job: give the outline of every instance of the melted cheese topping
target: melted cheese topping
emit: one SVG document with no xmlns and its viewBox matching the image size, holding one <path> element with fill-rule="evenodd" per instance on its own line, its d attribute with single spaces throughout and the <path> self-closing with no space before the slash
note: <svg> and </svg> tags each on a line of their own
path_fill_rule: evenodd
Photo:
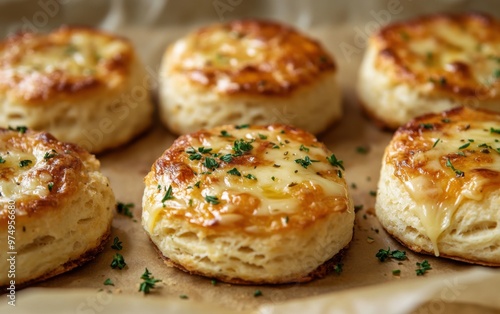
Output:
<svg viewBox="0 0 500 314">
<path fill-rule="evenodd" d="M 221 127 L 208 132 L 202 132 L 179 138 L 173 145 L 155 164 L 153 175 L 146 178 L 147 185 L 159 187 L 150 197 L 150 202 L 158 205 L 149 213 L 150 231 L 158 219 L 165 215 L 169 217 L 180 217 L 192 223 L 210 227 L 237 227 L 249 232 L 284 229 L 290 226 L 306 226 L 315 220 L 336 212 L 351 210 L 352 205 L 349 198 L 343 175 L 343 171 L 329 162 L 330 152 L 310 134 L 283 126 L 255 127 L 247 128 Z M 207 166 L 207 160 L 213 160 L 219 164 L 211 168 Z M 244 150 L 238 153 L 238 143 L 242 143 Z M 171 186 L 171 198 L 165 196 Z M 221 136 L 222 131 L 227 132 L 228 136 Z"/>
<path fill-rule="evenodd" d="M 200 30 L 178 41 L 170 48 L 166 57 L 169 72 L 184 75 L 193 83 L 212 88 L 222 94 L 230 94 L 240 92 L 276 95 L 288 93 L 301 86 L 316 80 L 318 75 L 324 72 L 335 70 L 335 64 L 327 52 L 315 41 L 303 35 L 292 29 L 276 23 L 257 21 L 234 21 L 226 24 L 218 24 Z"/>
<path fill-rule="evenodd" d="M 27 33 L 13 37 L 0 44 L 0 89 L 5 91 L 18 98 L 31 101 L 48 99 L 55 92 L 73 93 L 79 90 L 100 85 L 112 88 L 121 83 L 128 68 L 127 64 L 132 50 L 130 43 L 125 40 L 89 29 L 60 28 L 52 33 L 45 35 Z"/>
<path fill-rule="evenodd" d="M 374 39 L 380 51 L 377 66 L 381 68 L 397 68 L 385 72 L 393 74 L 398 82 L 403 81 L 421 86 L 425 91 L 440 94 L 445 94 L 452 97 L 479 97 L 483 100 L 500 98 L 500 22 L 492 17 L 481 15 L 464 14 L 466 15 L 438 15 L 425 17 L 403 23 L 393 24 L 382 29 Z"/>
<path fill-rule="evenodd" d="M 435 254 L 439 255 L 438 244 L 440 235 L 449 227 L 455 212 L 463 202 L 468 200 L 481 201 L 486 193 L 500 189 L 500 114 L 478 111 L 471 109 L 460 108 L 441 114 L 434 114 L 415 120 L 399 130 L 389 146 L 385 162 L 392 163 L 395 167 L 395 174 L 404 184 L 407 190 L 417 205 L 410 209 L 419 217 L 428 237 L 433 243 Z"/>
<path fill-rule="evenodd" d="M 57 203 L 69 196 L 78 192 L 78 185 L 87 180 L 88 176 L 84 170 L 98 170 L 99 164 L 96 159 L 85 151 L 72 144 L 61 143 L 47 133 L 37 133 L 29 130 L 25 133 L 12 130 L 0 129 L 0 203 L 6 204 L 10 201 L 15 201 L 17 218 L 44 210 L 44 208 L 57 208 Z M 7 219 L 7 206 L 0 206 L 0 223 L 5 223 Z"/>
</svg>

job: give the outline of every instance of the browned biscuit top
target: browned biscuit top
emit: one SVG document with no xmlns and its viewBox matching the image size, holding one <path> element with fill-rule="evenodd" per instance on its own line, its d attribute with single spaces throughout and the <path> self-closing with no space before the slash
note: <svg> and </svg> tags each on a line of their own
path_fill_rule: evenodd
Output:
<svg viewBox="0 0 500 314">
<path fill-rule="evenodd" d="M 230 95 L 252 95 L 285 96 L 305 85 L 313 83 L 322 73 L 333 73 L 336 68 L 334 61 L 327 51 L 316 41 L 298 32 L 294 29 L 276 22 L 252 20 L 240 20 L 222 24 L 218 24 L 200 29 L 173 44 L 167 51 L 166 57 L 168 61 L 167 74 L 180 74 L 185 76 L 189 82 L 203 88 L 215 89 L 219 94 Z"/>
</svg>

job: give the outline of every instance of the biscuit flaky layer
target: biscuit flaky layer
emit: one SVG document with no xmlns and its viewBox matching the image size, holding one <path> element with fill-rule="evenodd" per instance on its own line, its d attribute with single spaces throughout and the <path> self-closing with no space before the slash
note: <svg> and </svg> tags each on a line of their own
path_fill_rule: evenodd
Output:
<svg viewBox="0 0 500 314">
<path fill-rule="evenodd" d="M 36 132 L 20 128 L 16 130 L 0 129 L 0 202 L 2 206 L 0 210 L 0 239 L 3 246 L 0 264 L 2 269 L 9 269 L 7 252 L 17 252 L 16 257 L 15 278 L 9 277 L 6 271 L 0 277 L 0 286 L 6 285 L 12 278 L 19 285 L 44 279 L 68 270 L 92 258 L 102 247 L 103 243 L 109 235 L 115 200 L 107 178 L 99 172 L 99 163 L 95 157 L 76 145 L 60 142 L 48 133 Z M 12 246 L 7 246 L 9 236 L 16 238 Z"/>
<path fill-rule="evenodd" d="M 148 77 L 136 54 L 132 45 L 128 40 L 89 28 L 61 27 L 48 34 L 24 33 L 13 36 L 0 43 L 0 126 L 5 127 L 10 126 L 23 125 L 35 130 L 48 131 L 62 141 L 77 143 L 92 152 L 99 152 L 123 144 L 144 130 L 150 124 L 152 107 L 149 97 L 150 86 Z"/>
<path fill-rule="evenodd" d="M 358 93 L 365 110 L 383 126 L 394 130 L 415 117 L 430 112 L 440 112 L 458 106 L 479 107 L 500 112 L 500 21 L 491 16 L 480 14 L 465 14 L 451 15 L 441 14 L 421 17 L 410 21 L 391 24 L 372 35 L 361 67 L 358 83 Z"/>
<path fill-rule="evenodd" d="M 352 237 L 354 214 L 351 201 L 343 175 L 343 165 L 314 136 L 301 130 L 283 125 L 261 126 L 224 126 L 180 137 L 155 163 L 145 179 L 146 185 L 143 201 L 142 225 L 163 255 L 189 272 L 220 278 L 233 282 L 278 283 L 300 281 L 336 254 L 349 243 Z"/>
<path fill-rule="evenodd" d="M 386 230 L 411 249 L 475 263 L 500 266 L 500 114 L 488 111 L 483 111 L 462 107 L 437 114 L 429 114 L 413 120 L 398 130 L 386 150 L 383 161 L 376 204 L 377 216 Z"/>
</svg>

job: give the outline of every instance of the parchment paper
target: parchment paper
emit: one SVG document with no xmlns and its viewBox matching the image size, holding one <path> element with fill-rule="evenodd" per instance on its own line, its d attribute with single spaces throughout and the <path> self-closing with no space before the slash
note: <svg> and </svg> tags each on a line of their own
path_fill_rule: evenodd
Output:
<svg viewBox="0 0 500 314">
<path fill-rule="evenodd" d="M 63 24 L 93 25 L 130 38 L 137 48 L 149 74 L 155 79 L 163 51 L 169 43 L 201 25 L 243 17 L 273 18 L 294 25 L 310 35 L 319 39 L 335 57 L 340 69 L 338 78 L 343 88 L 345 118 L 319 137 L 345 164 L 347 181 L 357 187 L 351 189 L 355 204 L 364 206 L 356 215 L 355 236 L 343 260 L 343 272 L 310 283 L 273 286 L 241 286 L 218 283 L 213 286 L 210 279 L 191 275 L 166 267 L 153 249 L 140 224 L 141 200 L 144 186 L 143 179 L 154 161 L 176 139 L 156 119 L 154 127 L 130 144 L 99 156 L 103 173 L 109 177 L 117 198 L 121 202 L 135 204 L 133 219 L 117 214 L 113 223 L 112 237 L 118 236 L 123 243 L 122 253 L 127 264 L 124 270 L 112 270 L 109 265 L 115 252 L 108 244 L 104 252 L 87 265 L 22 291 L 18 291 L 16 312 L 32 311 L 92 313 L 107 312 L 135 313 L 140 309 L 173 313 L 244 311 L 251 313 L 291 313 L 296 312 L 327 313 L 406 313 L 418 309 L 418 313 L 471 312 L 489 313 L 495 308 L 500 311 L 500 271 L 412 253 L 400 245 L 386 234 L 373 215 L 374 198 L 370 192 L 376 190 L 382 154 L 392 135 L 380 131 L 362 116 L 354 93 L 357 71 L 368 33 L 387 23 L 429 12 L 480 10 L 500 15 L 500 6 L 492 1 L 473 1 L 447 0 L 427 2 L 406 0 L 376 1 L 260 1 L 238 0 L 194 1 L 120 1 L 40 0 L 36 1 L 0 1 L 0 34 L 4 36 L 19 29 L 45 31 Z M 138 290 L 141 275 L 146 266 L 155 278 L 162 280 L 149 296 L 143 296 Z M 380 248 L 406 250 L 409 260 L 379 262 L 375 255 Z M 428 259 L 433 268 L 425 276 L 417 277 L 415 263 Z M 2 313 L 12 310 L 2 299 L 0 306 Z M 113 280 L 115 286 L 103 286 L 106 278 Z M 262 296 L 253 297 L 256 289 L 262 290 Z M 368 149 L 366 154 L 358 152 L 359 146 Z M 392 274 L 394 269 L 402 270 L 399 277 Z M 288 122 L 284 114 L 281 122 Z M 183 294 L 189 299 L 178 299 Z"/>
</svg>

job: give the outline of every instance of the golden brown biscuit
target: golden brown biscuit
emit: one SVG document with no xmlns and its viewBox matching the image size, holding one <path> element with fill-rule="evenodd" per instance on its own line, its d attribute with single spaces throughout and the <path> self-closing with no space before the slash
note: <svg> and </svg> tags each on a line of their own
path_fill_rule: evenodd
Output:
<svg viewBox="0 0 500 314">
<path fill-rule="evenodd" d="M 241 127 L 225 126 L 182 136 L 155 162 L 150 173 L 145 178 L 146 186 L 143 199 L 142 224 L 159 252 L 168 260 L 168 264 L 176 266 L 186 271 L 234 283 L 279 283 L 307 281 L 326 275 L 330 260 L 349 244 L 353 233 L 354 214 L 352 202 L 343 175 L 343 165 L 330 151 L 311 134 L 296 128 L 281 125 L 261 126 L 246 126 Z"/>
<path fill-rule="evenodd" d="M 401 242 L 413 250 L 478 264 L 500 266 L 500 114 L 463 107 L 441 113 L 424 115 L 413 120 L 398 130 L 385 152 L 378 189 L 376 208 L 377 217 L 388 232 Z"/>
<path fill-rule="evenodd" d="M 20 128 L 16 130 L 0 129 L 0 240 L 2 244 L 0 255 L 0 268 L 4 270 L 0 276 L 0 286 L 8 286 L 13 279 L 16 287 L 51 277 L 69 270 L 91 259 L 98 253 L 109 236 L 115 201 L 108 179 L 99 172 L 99 162 L 95 157 L 76 145 L 60 142 L 47 133 L 40 133 Z"/>
<path fill-rule="evenodd" d="M 146 73 L 137 56 L 131 43 L 125 39 L 88 28 L 76 28 L 62 27 L 48 34 L 23 33 L 9 38 L 0 43 L 0 126 L 24 125 L 32 129 L 48 131 L 60 140 L 76 143 L 94 153 L 118 146 L 125 143 L 148 127 L 151 121 L 152 107 L 149 96 Z"/>
<path fill-rule="evenodd" d="M 451 15 L 441 14 L 422 17 L 405 22 L 391 24 L 372 35 L 359 73 L 358 86 L 358 96 L 365 110 L 381 127 L 395 129 L 417 116 L 432 112 L 439 112 L 459 106 L 479 107 L 500 112 L 500 21 L 490 16 L 481 14 L 469 14 Z"/>
<path fill-rule="evenodd" d="M 298 32 L 292 28 L 275 22 L 251 20 L 243 20 L 209 26 L 187 35 L 170 46 L 163 57 L 160 75 L 161 86 L 160 95 L 160 112 L 162 120 L 167 127 L 177 134 L 184 134 L 223 124 L 267 124 L 279 122 L 294 125 L 314 133 L 318 133 L 324 130 L 334 121 L 340 119 L 342 112 L 340 90 L 335 80 L 336 66 L 330 54 L 316 41 Z"/>
</svg>

